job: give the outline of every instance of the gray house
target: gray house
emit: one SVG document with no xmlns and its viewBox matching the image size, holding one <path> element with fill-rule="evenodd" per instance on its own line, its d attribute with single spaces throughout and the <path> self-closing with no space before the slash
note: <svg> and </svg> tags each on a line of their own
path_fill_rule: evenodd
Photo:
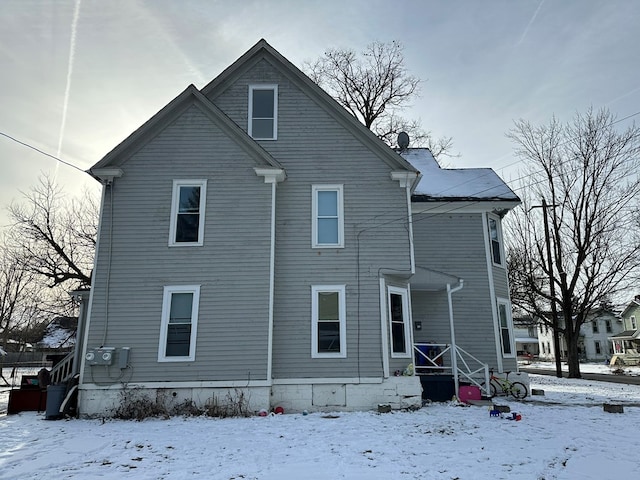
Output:
<svg viewBox="0 0 640 480">
<path fill-rule="evenodd" d="M 89 170 L 103 185 L 99 240 L 81 351 L 79 409 L 82 415 L 104 414 L 116 405 L 123 389 L 132 387 L 203 405 L 214 396 L 245 392 L 253 410 L 281 406 L 287 411 L 368 409 L 385 402 L 401 408 L 421 405 L 421 374 L 449 374 L 458 381 L 485 378 L 487 369 L 517 370 L 500 220 L 520 200 L 490 169 L 441 170 L 426 149 L 405 149 L 399 153 L 389 148 L 263 39 L 203 89 L 190 86 Z"/>
</svg>

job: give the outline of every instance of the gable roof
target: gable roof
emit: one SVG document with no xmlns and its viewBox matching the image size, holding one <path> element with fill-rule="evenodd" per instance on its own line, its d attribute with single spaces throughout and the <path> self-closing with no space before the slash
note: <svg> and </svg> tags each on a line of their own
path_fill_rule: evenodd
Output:
<svg viewBox="0 0 640 480">
<path fill-rule="evenodd" d="M 89 169 L 88 173 L 97 178 L 95 171 L 108 167 L 119 166 L 123 163 L 149 140 L 155 136 L 193 105 L 197 106 L 214 124 L 222 129 L 228 135 L 234 139 L 248 154 L 254 158 L 259 166 L 283 168 L 274 158 L 210 101 L 193 85 L 189 85 L 187 88 L 107 154 L 102 159 Z"/>
<path fill-rule="evenodd" d="M 251 48 L 201 90 L 203 95 L 214 98 L 220 94 L 242 74 L 259 61 L 265 59 L 284 74 L 291 82 L 307 94 L 356 137 L 367 146 L 393 169 L 409 171 L 416 174 L 415 184 L 419 177 L 419 173 L 413 166 L 394 151 L 339 104 L 325 91 L 263 39 L 261 39 Z"/>
<path fill-rule="evenodd" d="M 430 151 L 426 148 L 410 148 L 399 153 L 420 172 L 422 176 L 412 195 L 412 200 L 417 202 L 438 201 L 497 201 L 520 202 L 519 198 L 509 187 L 491 168 L 444 169 L 440 167 Z"/>
<path fill-rule="evenodd" d="M 621 315 L 622 317 L 626 316 L 629 312 L 631 310 L 635 308 L 640 307 L 640 296 L 636 296 L 624 309 Z"/>
</svg>

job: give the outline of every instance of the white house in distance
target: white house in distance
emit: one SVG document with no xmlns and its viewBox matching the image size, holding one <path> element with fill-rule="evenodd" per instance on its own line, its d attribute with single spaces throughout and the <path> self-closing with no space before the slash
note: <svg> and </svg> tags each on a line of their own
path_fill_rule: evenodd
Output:
<svg viewBox="0 0 640 480">
<path fill-rule="evenodd" d="M 613 346 L 610 340 L 611 336 L 623 331 L 622 319 L 614 312 L 603 309 L 599 309 L 590 316 L 590 320 L 584 323 L 580 330 L 579 349 L 581 361 L 594 362 L 603 362 L 609 360 L 613 354 Z M 555 356 L 552 329 L 547 325 L 540 323 L 537 328 L 539 355 L 540 360 L 555 361 Z M 560 334 L 561 355 L 562 359 L 566 358 L 567 352 L 565 338 Z"/>
</svg>

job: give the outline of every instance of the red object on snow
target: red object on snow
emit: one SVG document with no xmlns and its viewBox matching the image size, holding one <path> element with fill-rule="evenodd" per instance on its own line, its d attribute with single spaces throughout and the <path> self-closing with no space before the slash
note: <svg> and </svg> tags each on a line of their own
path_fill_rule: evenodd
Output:
<svg viewBox="0 0 640 480">
<path fill-rule="evenodd" d="M 469 401 L 477 400 L 481 400 L 481 392 L 479 387 L 475 386 L 459 386 L 459 400 L 466 403 L 469 403 Z"/>
<path fill-rule="evenodd" d="M 274 413 L 277 414 L 283 414 L 284 412 L 284 411 L 283 407 L 279 406 L 278 406 L 274 409 Z"/>
</svg>

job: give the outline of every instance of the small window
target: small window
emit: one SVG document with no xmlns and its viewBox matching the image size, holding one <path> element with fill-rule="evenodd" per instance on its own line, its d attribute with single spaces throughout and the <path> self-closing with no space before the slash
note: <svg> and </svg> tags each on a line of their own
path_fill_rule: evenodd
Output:
<svg viewBox="0 0 640 480">
<path fill-rule="evenodd" d="M 200 286 L 166 286 L 164 290 L 160 340 L 158 358 L 159 362 L 184 361 L 195 361 L 195 347 L 199 301 Z"/>
<path fill-rule="evenodd" d="M 203 245 L 204 232 L 205 205 L 207 180 L 174 180 L 173 185 L 173 192 L 171 218 L 169 246 L 196 246 Z"/>
<path fill-rule="evenodd" d="M 259 140 L 273 140 L 277 139 L 277 107 L 278 89 L 277 85 L 251 85 L 249 88 L 248 131 L 250 137 Z"/>
<path fill-rule="evenodd" d="M 636 318 L 635 316 L 631 316 L 630 319 L 631 324 L 631 328 L 632 330 L 636 330 L 637 329 L 637 325 Z"/>
<path fill-rule="evenodd" d="M 592 322 L 593 333 L 599 333 L 598 323 L 597 320 Z"/>
<path fill-rule="evenodd" d="M 489 233 L 491 253 L 493 263 L 500 266 L 504 265 L 503 261 L 503 257 L 502 234 L 499 219 L 489 216 L 488 224 L 489 226 Z"/>
<path fill-rule="evenodd" d="M 312 247 L 317 248 L 328 247 L 326 248 L 336 247 L 340 248 L 344 246 L 344 236 L 343 232 L 344 228 L 343 211 L 343 185 L 314 185 L 312 188 Z"/>
<path fill-rule="evenodd" d="M 412 348 L 410 344 L 410 338 L 408 298 L 408 293 L 407 289 L 394 287 L 388 287 L 388 301 L 390 330 L 391 356 L 397 358 L 401 358 L 410 357 Z"/>
<path fill-rule="evenodd" d="M 503 299 L 498 299 L 498 317 L 501 335 L 501 340 L 503 356 L 508 357 L 514 356 L 513 336 L 512 331 L 512 323 L 509 302 Z"/>
<path fill-rule="evenodd" d="M 596 355 L 601 355 L 602 352 L 601 345 L 600 341 L 596 341 L 594 342 L 595 350 Z"/>
<path fill-rule="evenodd" d="M 612 325 L 610 320 L 606 320 L 605 323 L 606 332 L 608 333 L 612 333 Z"/>
<path fill-rule="evenodd" d="M 326 357 L 341 358 L 346 357 L 346 318 L 345 285 L 330 285 L 328 286 L 312 286 L 312 358 L 322 358 Z"/>
</svg>

